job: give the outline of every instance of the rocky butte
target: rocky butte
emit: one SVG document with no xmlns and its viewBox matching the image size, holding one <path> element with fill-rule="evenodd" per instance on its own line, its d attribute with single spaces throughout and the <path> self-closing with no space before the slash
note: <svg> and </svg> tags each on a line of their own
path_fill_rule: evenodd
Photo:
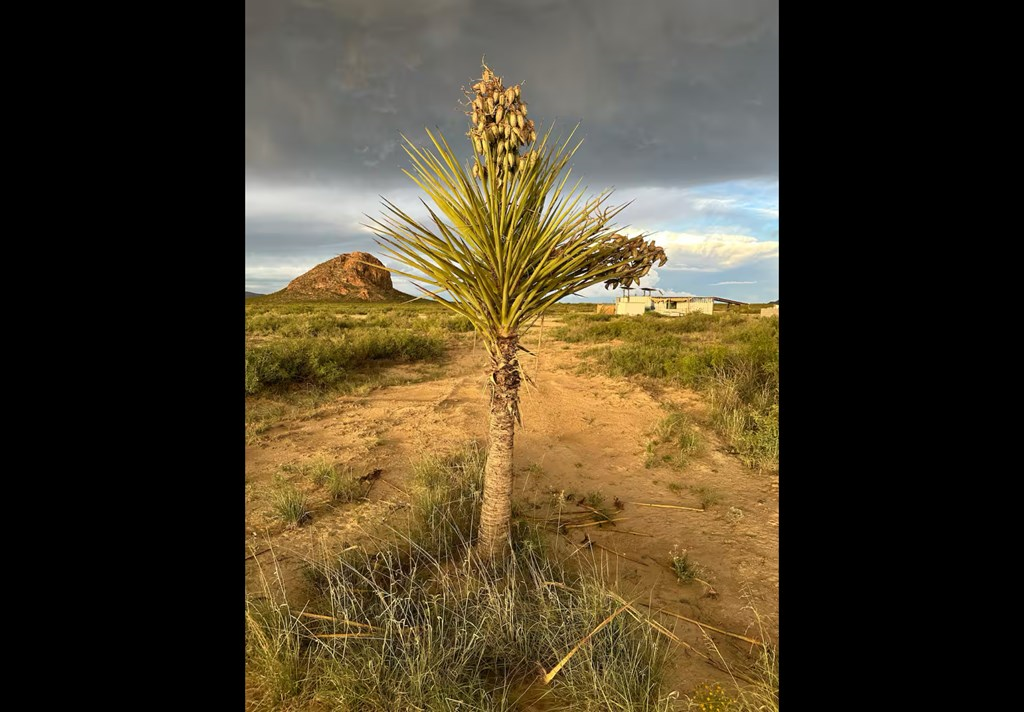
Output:
<svg viewBox="0 0 1024 712">
<path fill-rule="evenodd" d="M 319 300 L 346 301 L 405 301 L 414 297 L 394 289 L 391 276 L 379 259 L 366 252 L 354 252 L 343 254 L 320 264 L 295 279 L 283 290 L 277 294 L 284 297 Z"/>
</svg>

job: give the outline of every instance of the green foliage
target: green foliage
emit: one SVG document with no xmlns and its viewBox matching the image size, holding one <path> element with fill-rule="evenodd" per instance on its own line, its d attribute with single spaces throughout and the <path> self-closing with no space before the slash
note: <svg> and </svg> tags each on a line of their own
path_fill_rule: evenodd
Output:
<svg viewBox="0 0 1024 712">
<path fill-rule="evenodd" d="M 356 330 L 337 339 L 286 339 L 250 346 L 246 349 L 245 388 L 247 395 L 257 394 L 269 388 L 295 384 L 329 387 L 343 382 L 354 370 L 376 361 L 403 362 L 438 359 L 444 352 L 444 340 L 440 335 L 415 333 L 406 330 L 372 327 Z"/>
<path fill-rule="evenodd" d="M 600 343 L 618 339 L 631 342 L 646 342 L 659 335 L 683 334 L 717 331 L 726 323 L 723 319 L 712 315 L 695 313 L 677 317 L 654 319 L 638 319 L 634 317 L 604 314 L 575 314 L 563 317 L 565 325 L 553 331 L 553 336 L 558 339 L 572 343 Z"/>
<path fill-rule="evenodd" d="M 390 270 L 427 286 L 433 293 L 447 292 L 453 300 L 444 305 L 473 323 L 491 354 L 496 354 L 497 338 L 514 335 L 562 298 L 601 281 L 628 285 L 646 274 L 655 262 L 666 263 L 664 251 L 642 237 L 629 238 L 613 233 L 612 220 L 623 208 L 608 206 L 610 191 L 585 201 L 578 184 L 566 188 L 568 163 L 580 144 L 570 149 L 571 136 L 561 145 L 551 140 L 550 131 L 538 142 L 532 137 L 527 158 L 517 152 L 526 142 L 514 128 L 499 141 L 497 131 L 502 130 L 502 118 L 489 97 L 487 106 L 474 108 L 471 113 L 480 115 L 480 123 L 471 126 L 474 159 L 470 170 L 442 137 L 427 132 L 434 150 L 420 148 L 407 139 L 404 148 L 413 165 L 408 174 L 435 204 L 429 213 L 434 226 L 425 226 L 385 199 L 385 214 L 370 225 L 388 255 L 420 275 L 394 269 Z M 501 86 L 501 80 L 485 69 L 482 85 Z M 509 98 L 509 116 L 521 103 L 520 97 Z"/>
</svg>

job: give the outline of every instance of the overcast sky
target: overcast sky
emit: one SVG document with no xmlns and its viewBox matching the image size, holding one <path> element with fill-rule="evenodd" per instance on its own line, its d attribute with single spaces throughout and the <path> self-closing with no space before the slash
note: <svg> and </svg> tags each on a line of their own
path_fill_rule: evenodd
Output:
<svg viewBox="0 0 1024 712">
<path fill-rule="evenodd" d="M 317 264 L 347 251 L 366 250 L 390 264 L 361 223 L 381 212 L 380 195 L 416 215 L 420 190 L 401 171 L 410 164 L 400 147 L 401 133 L 421 145 L 428 142 L 424 129 L 436 127 L 470 159 L 461 89 L 480 77 L 481 57 L 509 86 L 519 82 L 540 134 L 554 123 L 556 135 L 569 132 L 578 121 L 584 143 L 571 164 L 591 193 L 614 187 L 613 203 L 633 202 L 616 220 L 630 234 L 646 230 L 666 249 L 670 261 L 641 282 L 675 294 L 715 295 L 745 301 L 767 301 L 779 298 L 778 65 L 778 1 L 763 0 L 246 0 L 245 181 L 245 290 L 272 293 Z M 598 285 L 586 291 L 591 300 L 611 300 L 613 295 Z M 416 289 L 396 277 L 396 288 L 415 294 Z"/>
</svg>

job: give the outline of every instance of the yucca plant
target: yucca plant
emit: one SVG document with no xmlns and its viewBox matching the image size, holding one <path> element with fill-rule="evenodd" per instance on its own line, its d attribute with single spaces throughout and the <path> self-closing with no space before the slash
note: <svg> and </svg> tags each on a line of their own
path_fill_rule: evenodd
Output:
<svg viewBox="0 0 1024 712">
<path fill-rule="evenodd" d="M 489 439 L 478 547 L 493 557 L 507 548 L 511 511 L 514 426 L 520 421 L 519 388 L 525 375 L 519 366 L 520 336 L 556 301 L 602 281 L 607 287 L 628 286 L 645 276 L 656 261 L 662 266 L 667 260 L 664 250 L 642 236 L 630 238 L 616 233 L 610 221 L 626 206 L 609 207 L 610 190 L 586 199 L 578 181 L 569 189 L 567 164 L 581 143 L 570 146 L 575 129 L 563 143 L 552 142 L 550 128 L 538 143 L 534 123 L 526 119 L 527 105 L 522 101 L 520 85 L 505 89 L 501 79 L 484 64 L 481 80 L 466 91 L 473 159 L 464 166 L 442 135 L 426 131 L 436 152 L 418 147 L 403 136 L 414 171 L 404 171 L 433 201 L 434 207 L 425 204 L 434 226 L 422 225 L 385 198 L 382 219 L 369 218 L 382 248 L 404 266 L 422 272 L 422 276 L 390 267 L 391 272 L 411 278 L 417 287 L 472 322 L 491 358 Z"/>
</svg>

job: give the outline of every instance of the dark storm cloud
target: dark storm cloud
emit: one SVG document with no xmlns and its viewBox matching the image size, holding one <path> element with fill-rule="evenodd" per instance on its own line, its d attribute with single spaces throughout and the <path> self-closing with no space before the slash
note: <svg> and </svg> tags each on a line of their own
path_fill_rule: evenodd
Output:
<svg viewBox="0 0 1024 712">
<path fill-rule="evenodd" d="M 635 1 L 611 0 L 546 1 L 392 0 L 248 0 L 246 4 L 246 183 L 347 183 L 380 193 L 410 183 L 399 169 L 409 164 L 399 145 L 401 132 L 420 144 L 427 141 L 422 128 L 438 126 L 451 141 L 461 141 L 467 123 L 459 104 L 462 88 L 479 75 L 481 57 L 510 84 L 524 80 L 524 97 L 542 130 L 556 122 L 556 132 L 567 132 L 581 119 L 585 144 L 573 163 L 593 190 L 613 185 L 687 185 L 778 174 L 778 3 L 768 0 Z"/>
</svg>

